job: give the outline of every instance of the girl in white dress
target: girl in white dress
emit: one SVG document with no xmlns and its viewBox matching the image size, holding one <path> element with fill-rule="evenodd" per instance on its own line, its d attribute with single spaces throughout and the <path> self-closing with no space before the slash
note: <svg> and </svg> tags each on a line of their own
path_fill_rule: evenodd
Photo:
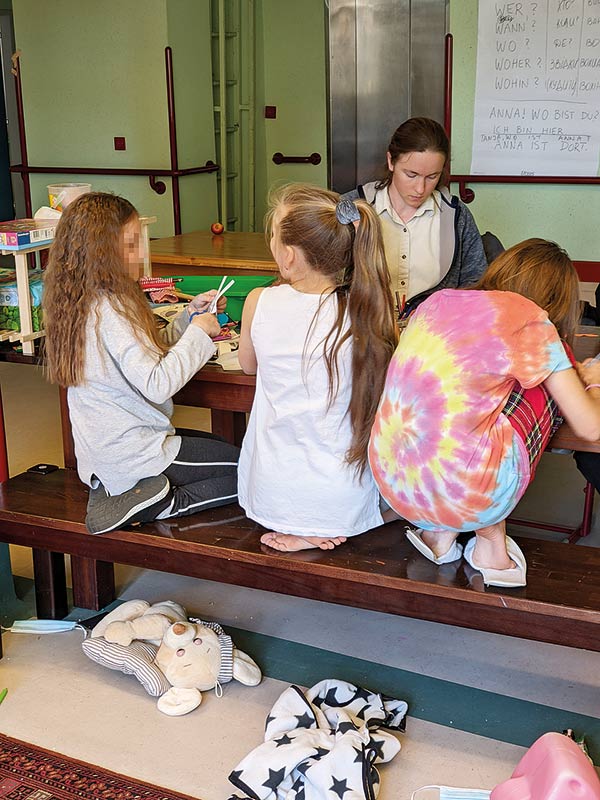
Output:
<svg viewBox="0 0 600 800">
<path fill-rule="evenodd" d="M 316 187 L 298 184 L 282 187 L 272 199 L 267 224 L 273 255 L 287 284 L 252 291 L 244 304 L 239 359 L 244 372 L 257 374 L 255 398 L 239 462 L 239 501 L 249 517 L 270 529 L 260 540 L 275 549 L 287 551 L 318 547 L 329 550 L 352 536 L 383 524 L 378 493 L 367 462 L 368 441 L 388 365 L 398 338 L 378 216 L 366 201 L 341 200 L 338 194 Z"/>
</svg>

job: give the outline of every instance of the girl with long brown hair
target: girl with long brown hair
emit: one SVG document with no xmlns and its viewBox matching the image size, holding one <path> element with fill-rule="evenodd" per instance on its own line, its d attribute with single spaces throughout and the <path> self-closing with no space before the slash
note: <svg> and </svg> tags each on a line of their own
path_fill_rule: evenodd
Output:
<svg viewBox="0 0 600 800">
<path fill-rule="evenodd" d="M 577 368 L 570 347 L 578 319 L 579 289 L 577 274 L 567 254 L 556 243 L 531 238 L 511 248 L 496 259 L 474 290 L 441 290 L 424 302 L 411 316 L 390 365 L 369 446 L 369 461 L 383 497 L 399 515 L 418 527 L 406 530 L 409 540 L 427 558 L 438 565 L 460 559 L 463 549 L 456 541 L 459 532 L 475 531 L 463 551 L 470 568 L 481 573 L 486 585 L 512 587 L 526 584 L 526 561 L 518 545 L 506 535 L 505 522 L 532 479 L 540 456 L 564 416 L 578 436 L 594 442 L 600 437 L 600 362 Z"/>
<path fill-rule="evenodd" d="M 239 475 L 239 501 L 250 517 L 270 529 L 260 540 L 278 550 L 296 550 L 315 547 L 329 549 L 351 536 L 382 524 L 378 494 L 367 463 L 367 445 L 386 370 L 397 340 L 389 278 L 377 216 L 366 202 L 343 201 L 331 191 L 297 183 L 279 189 L 271 199 L 267 228 L 273 255 L 287 284 L 251 292 L 244 306 L 239 356 L 244 371 L 257 374 L 256 395 L 240 458 Z"/>
<path fill-rule="evenodd" d="M 209 435 L 182 435 L 171 425 L 172 396 L 203 366 L 216 350 L 211 338 L 221 330 L 215 315 L 206 312 L 215 291 L 196 297 L 191 304 L 193 313 L 184 311 L 161 333 L 138 283 L 143 255 L 139 216 L 133 206 L 123 198 L 107 193 L 88 193 L 71 203 L 61 217 L 47 265 L 43 300 L 47 372 L 52 381 L 66 388 L 79 475 L 90 488 L 86 522 L 91 533 L 103 533 L 127 524 L 180 515 L 236 500 L 238 449 Z"/>
</svg>

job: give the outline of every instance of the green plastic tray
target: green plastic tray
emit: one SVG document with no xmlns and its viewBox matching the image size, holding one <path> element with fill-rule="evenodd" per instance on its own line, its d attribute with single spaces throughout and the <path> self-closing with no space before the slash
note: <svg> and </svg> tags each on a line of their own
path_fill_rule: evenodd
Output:
<svg viewBox="0 0 600 800">
<path fill-rule="evenodd" d="M 227 301 L 227 312 L 231 318 L 237 321 L 241 319 L 242 311 L 245 300 L 250 291 L 255 288 L 269 286 L 274 282 L 277 276 L 250 276 L 234 275 L 230 277 L 236 281 L 233 287 L 226 293 Z M 211 289 L 218 289 L 223 276 L 174 276 L 182 278 L 176 285 L 177 289 L 185 293 L 194 295 L 205 292 Z"/>
</svg>

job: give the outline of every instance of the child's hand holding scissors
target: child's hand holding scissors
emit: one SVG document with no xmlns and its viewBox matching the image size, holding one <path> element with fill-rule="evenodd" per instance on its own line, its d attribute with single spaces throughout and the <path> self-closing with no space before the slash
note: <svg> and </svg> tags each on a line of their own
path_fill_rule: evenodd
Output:
<svg viewBox="0 0 600 800">
<path fill-rule="evenodd" d="M 232 279 L 227 283 L 227 277 L 223 276 L 219 288 L 202 294 L 195 297 L 190 303 L 188 307 L 189 318 L 191 323 L 201 327 L 209 336 L 214 337 L 220 333 L 221 327 L 215 314 L 224 311 L 226 304 L 225 294 L 232 286 L 236 282 Z M 206 323 L 203 320 L 209 319 Z"/>
<path fill-rule="evenodd" d="M 207 311 L 212 314 L 219 313 L 225 309 L 226 301 L 224 296 L 229 289 L 236 283 L 234 279 L 228 280 L 227 276 L 223 276 L 217 291 L 213 290 L 198 296 L 191 301 L 190 306 L 199 301 L 200 307 L 190 313 L 190 319 L 196 314 L 201 314 Z M 210 301 L 206 307 L 204 301 L 210 296 Z"/>
<path fill-rule="evenodd" d="M 194 325 L 200 328 L 212 338 L 219 335 L 221 329 L 221 325 L 215 315 L 202 310 L 201 312 L 194 312 L 191 317 L 190 324 Z"/>
<path fill-rule="evenodd" d="M 200 314 L 207 312 L 218 291 L 214 289 L 195 296 L 190 302 L 188 308 L 190 318 L 194 312 L 198 312 Z M 227 304 L 227 298 L 223 295 L 217 299 L 217 313 L 221 313 L 224 312 Z"/>
</svg>

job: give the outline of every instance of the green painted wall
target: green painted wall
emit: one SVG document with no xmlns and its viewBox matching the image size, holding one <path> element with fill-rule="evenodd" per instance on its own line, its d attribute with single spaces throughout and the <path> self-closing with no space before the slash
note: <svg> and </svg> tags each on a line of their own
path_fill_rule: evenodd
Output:
<svg viewBox="0 0 600 800">
<path fill-rule="evenodd" d="M 256 139 L 257 166 L 256 181 L 256 224 L 261 227 L 269 187 L 276 182 L 305 181 L 323 186 L 327 186 L 327 124 L 325 30 L 325 5 L 323 0 L 303 0 L 297 3 L 286 0 L 257 0 L 257 32 Z M 319 151 L 323 159 L 320 165 L 276 165 L 271 161 L 275 151 L 289 155 L 307 155 Z M 264 105 L 276 105 L 277 119 L 264 119 Z"/>
<path fill-rule="evenodd" d="M 211 88 L 205 55 L 208 50 L 207 0 L 106 0 L 102 3 L 91 0 L 13 0 L 15 39 L 22 52 L 21 61 L 29 164 L 44 166 L 82 166 L 132 168 L 168 168 L 170 164 L 164 59 L 164 46 L 173 45 L 180 167 L 214 158 L 214 145 L 195 133 L 206 129 L 199 120 L 202 110 L 210 125 L 212 104 L 210 89 L 200 92 L 200 74 Z M 94 189 L 118 192 L 131 200 L 142 214 L 159 216 L 151 236 L 166 236 L 174 233 L 170 181 L 165 195 L 153 193 L 146 177 L 88 176 L 56 176 L 32 176 L 32 200 L 34 209 L 47 202 L 46 185 L 55 181 L 89 181 Z M 203 208 L 208 224 L 214 217 L 214 202 L 206 199 L 208 176 L 181 178 L 183 230 L 201 227 Z M 114 151 L 113 136 L 126 136 L 127 151 Z M 205 47 L 197 46 L 202 36 Z"/>
<path fill-rule="evenodd" d="M 507 246 L 533 236 L 537 236 L 554 240 L 567 249 L 571 257 L 577 260 L 598 260 L 597 221 L 600 215 L 600 187 L 524 185 L 472 184 L 476 196 L 470 207 L 481 231 L 491 230 Z M 478 0 L 450 0 L 450 28 L 454 38 L 453 116 L 452 123 L 452 171 L 456 174 L 470 174 L 476 69 Z"/>
<path fill-rule="evenodd" d="M 164 48 L 168 43 L 173 48 L 179 167 L 203 165 L 208 159 L 216 160 L 213 125 L 212 79 L 210 61 L 210 0 L 89 0 L 13 0 L 16 42 L 20 49 L 29 162 L 38 166 L 170 167 L 164 72 Z M 255 181 L 256 227 L 261 228 L 269 186 L 276 181 L 304 180 L 326 186 L 327 137 L 325 59 L 325 14 L 323 0 L 256 0 L 256 177 Z M 159 216 L 151 235 L 165 236 L 173 233 L 171 188 L 162 197 L 151 191 L 145 177 L 32 175 L 32 197 L 34 208 L 46 203 L 48 182 L 89 181 L 95 189 L 124 193 L 143 214 Z M 216 178 L 213 174 L 181 178 L 182 231 L 206 228 L 217 218 Z M 275 166 L 271 157 L 277 150 L 293 156 L 321 152 L 322 165 Z M 264 105 L 277 105 L 277 120 L 264 120 Z M 113 136 L 126 136 L 127 151 L 114 151 Z"/>
<path fill-rule="evenodd" d="M 216 161 L 213 116 L 213 93 L 210 43 L 211 39 L 210 0 L 167 0 L 168 43 L 173 52 L 173 66 L 179 164 L 179 168 L 202 166 L 209 160 Z M 216 172 L 182 177 L 179 182 L 180 188 L 182 232 L 208 228 L 217 217 L 217 189 Z M 163 110 L 166 116 L 166 103 Z"/>
</svg>

